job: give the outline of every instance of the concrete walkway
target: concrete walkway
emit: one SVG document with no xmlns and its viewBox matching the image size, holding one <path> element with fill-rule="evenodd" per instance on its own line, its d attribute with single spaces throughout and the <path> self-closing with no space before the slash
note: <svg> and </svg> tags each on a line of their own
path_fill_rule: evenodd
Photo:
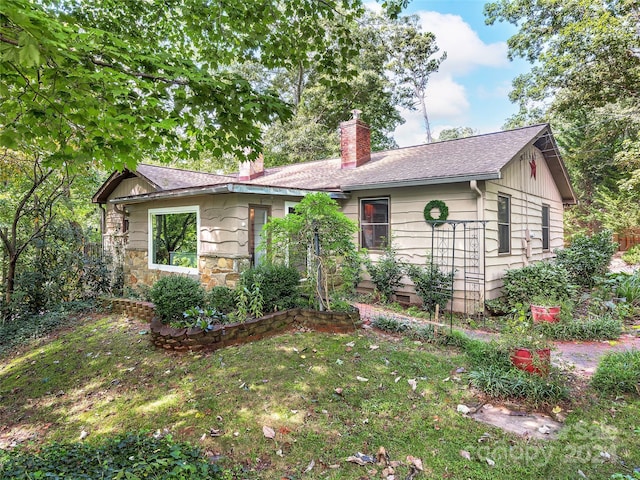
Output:
<svg viewBox="0 0 640 480">
<path fill-rule="evenodd" d="M 576 374 L 586 377 L 593 375 L 602 356 L 607 353 L 613 351 L 640 350 L 640 337 L 629 334 L 625 334 L 615 341 L 562 341 L 554 342 L 554 347 L 552 351 L 552 364 L 565 368 L 572 368 Z M 370 323 L 374 318 L 382 316 L 406 322 L 423 323 L 433 323 L 425 319 L 413 317 L 388 310 L 372 305 L 358 303 L 354 305 L 359 309 L 361 317 L 365 323 Z M 496 339 L 499 335 L 495 333 L 461 328 L 453 326 L 457 330 L 462 331 L 472 338 L 487 340 Z M 448 329 L 448 320 L 443 318 L 444 327 Z"/>
</svg>

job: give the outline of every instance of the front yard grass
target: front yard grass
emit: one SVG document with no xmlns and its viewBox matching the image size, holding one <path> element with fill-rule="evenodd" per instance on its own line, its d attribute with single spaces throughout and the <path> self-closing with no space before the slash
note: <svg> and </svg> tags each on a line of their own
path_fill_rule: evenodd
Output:
<svg viewBox="0 0 640 480">
<path fill-rule="evenodd" d="M 419 478 L 527 479 L 548 478 L 579 478 L 579 470 L 589 478 L 607 478 L 615 472 L 630 474 L 640 463 L 640 402 L 637 397 L 605 398 L 583 395 L 571 405 L 563 405 L 563 410 L 572 409 L 566 421 L 567 431 L 556 441 L 538 441 L 520 438 L 458 414 L 457 404 L 473 405 L 485 400 L 469 388 L 466 373 L 455 373 L 460 366 L 469 369 L 467 356 L 454 348 L 439 347 L 370 330 L 351 335 L 330 335 L 310 332 L 292 333 L 238 347 L 232 347 L 209 353 L 170 353 L 153 348 L 144 332 L 149 326 L 116 315 L 87 318 L 76 326 L 0 357 L 0 447 L 9 448 L 14 441 L 34 450 L 50 441 L 75 441 L 88 433 L 84 442 L 96 442 L 103 437 L 142 431 L 170 431 L 176 439 L 190 441 L 224 466 L 245 468 L 244 478 L 381 478 L 381 468 L 374 465 L 361 466 L 344 461 L 359 451 L 373 456 L 383 446 L 394 460 L 405 461 L 408 455 L 422 459 L 426 473 Z M 396 478 L 405 478 L 409 471 L 407 465 L 396 468 Z M 275 439 L 265 438 L 264 425 L 275 430 Z M 460 454 L 469 451 L 470 461 Z M 415 391 L 408 380 L 416 381 Z"/>
</svg>

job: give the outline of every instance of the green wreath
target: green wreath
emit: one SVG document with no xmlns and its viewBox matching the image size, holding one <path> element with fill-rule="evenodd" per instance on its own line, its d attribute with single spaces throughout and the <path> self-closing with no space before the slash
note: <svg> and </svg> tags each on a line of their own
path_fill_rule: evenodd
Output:
<svg viewBox="0 0 640 480">
<path fill-rule="evenodd" d="M 424 212 L 424 217 L 427 222 L 439 226 L 443 224 L 447 220 L 448 216 L 448 207 L 443 201 L 439 200 L 432 200 L 425 205 Z M 432 209 L 436 208 L 439 210 L 440 214 L 438 218 L 434 218 L 431 214 Z"/>
</svg>

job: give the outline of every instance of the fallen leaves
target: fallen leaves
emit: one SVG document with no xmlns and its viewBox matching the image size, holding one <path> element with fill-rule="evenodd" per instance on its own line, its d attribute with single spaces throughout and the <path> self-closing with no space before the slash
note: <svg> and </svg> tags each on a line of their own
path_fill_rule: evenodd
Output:
<svg viewBox="0 0 640 480">
<path fill-rule="evenodd" d="M 392 460 L 389 454 L 385 448 L 381 446 L 378 450 L 375 457 L 358 452 L 354 455 L 347 458 L 346 461 L 352 463 L 362 466 L 370 465 L 375 463 L 378 466 L 384 468 L 381 472 L 381 477 L 386 480 L 395 480 L 398 467 L 407 466 L 409 471 L 406 480 L 413 480 L 419 473 L 424 471 L 422 460 L 420 458 L 409 455 L 406 458 L 406 462 Z M 369 470 L 368 474 L 372 476 L 377 475 L 377 470 Z"/>
<path fill-rule="evenodd" d="M 275 439 L 275 436 L 276 434 L 274 429 L 268 426 L 264 425 L 262 428 L 263 434 L 265 438 L 271 439 Z"/>
</svg>

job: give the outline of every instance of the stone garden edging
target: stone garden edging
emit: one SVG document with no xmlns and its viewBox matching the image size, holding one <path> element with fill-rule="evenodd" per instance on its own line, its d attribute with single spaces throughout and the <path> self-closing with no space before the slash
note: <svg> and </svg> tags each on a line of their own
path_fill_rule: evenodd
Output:
<svg viewBox="0 0 640 480">
<path fill-rule="evenodd" d="M 188 328 L 175 328 L 162 324 L 160 320 L 155 317 L 151 322 L 150 328 L 152 340 L 155 346 L 170 350 L 179 351 L 214 350 L 228 346 L 247 343 L 276 335 L 301 327 L 321 332 L 336 333 L 347 333 L 355 331 L 361 324 L 359 312 L 346 313 L 342 312 L 324 312 L 300 309 L 292 309 L 284 311 L 277 312 L 258 318 L 239 323 L 223 324 L 215 325 L 213 329 L 205 331 L 198 327 Z"/>
<path fill-rule="evenodd" d="M 110 305 L 113 312 L 125 314 L 150 323 L 151 342 L 156 346 L 168 350 L 181 351 L 214 350 L 228 346 L 246 343 L 276 335 L 299 328 L 305 328 L 316 331 L 331 333 L 348 333 L 357 330 L 362 323 L 359 311 L 349 312 L 332 312 L 301 309 L 293 309 L 272 313 L 259 318 L 248 320 L 244 322 L 215 325 L 213 329 L 205 331 L 198 327 L 188 328 L 176 328 L 163 324 L 155 315 L 155 308 L 152 303 L 128 299 L 110 298 L 103 300 L 103 304 Z"/>
</svg>

